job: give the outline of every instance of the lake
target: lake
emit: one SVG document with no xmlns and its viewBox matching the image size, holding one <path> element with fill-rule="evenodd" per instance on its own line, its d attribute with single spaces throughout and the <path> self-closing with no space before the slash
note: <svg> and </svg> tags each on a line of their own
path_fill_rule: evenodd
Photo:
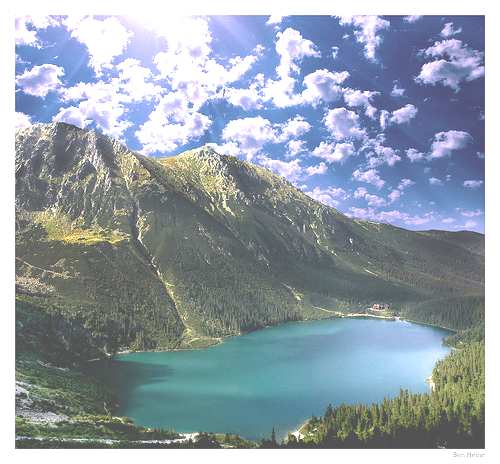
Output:
<svg viewBox="0 0 500 464">
<path fill-rule="evenodd" d="M 210 431 L 235 433 L 250 439 L 269 437 L 273 426 L 279 438 L 284 437 L 312 415 L 322 415 L 328 404 L 375 402 L 398 394 L 401 387 L 417 393 L 429 391 L 425 380 L 432 372 L 433 366 L 451 350 L 441 344 L 448 331 L 428 326 L 399 321 L 358 318 L 345 318 L 309 322 L 289 323 L 226 339 L 222 344 L 201 350 L 166 352 L 146 352 L 118 355 L 113 360 L 92 363 L 92 372 L 117 390 L 121 405 L 117 414 L 130 417 L 139 425 L 174 429 L 180 432 Z"/>
</svg>

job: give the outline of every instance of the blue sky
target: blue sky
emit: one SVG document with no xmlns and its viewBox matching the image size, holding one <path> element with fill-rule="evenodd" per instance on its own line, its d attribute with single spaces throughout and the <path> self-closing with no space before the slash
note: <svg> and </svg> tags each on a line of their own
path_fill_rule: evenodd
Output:
<svg viewBox="0 0 500 464">
<path fill-rule="evenodd" d="M 309 195 L 353 217 L 390 223 L 412 229 L 484 230 L 484 19 L 480 16 L 351 16 L 347 17 L 313 16 L 270 17 L 266 16 L 154 17 L 130 17 L 78 16 L 22 17 L 16 19 L 16 124 L 20 127 L 39 122 L 62 121 L 102 131 L 147 156 L 169 156 L 209 142 L 217 151 L 245 159 L 281 174 Z"/>
</svg>

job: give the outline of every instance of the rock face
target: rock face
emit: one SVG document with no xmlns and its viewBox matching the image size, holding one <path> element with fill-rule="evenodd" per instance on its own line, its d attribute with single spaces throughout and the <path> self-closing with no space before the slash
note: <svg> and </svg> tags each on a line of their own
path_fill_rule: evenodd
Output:
<svg viewBox="0 0 500 464">
<path fill-rule="evenodd" d="M 334 209 L 314 201 L 285 180 L 264 169 L 215 152 L 207 146 L 171 158 L 146 158 L 93 131 L 82 130 L 63 123 L 39 124 L 16 132 L 16 274 L 19 301 L 36 307 L 66 327 L 74 328 L 80 340 L 83 332 L 97 349 L 113 352 L 122 347 L 147 349 L 203 344 L 223 335 L 235 334 L 286 320 L 321 318 L 329 314 L 320 308 L 354 309 L 382 301 L 404 310 L 421 301 L 484 294 L 484 236 L 470 232 L 414 232 L 383 224 L 349 219 Z M 73 329 L 65 329 L 64 337 L 71 346 Z"/>
</svg>

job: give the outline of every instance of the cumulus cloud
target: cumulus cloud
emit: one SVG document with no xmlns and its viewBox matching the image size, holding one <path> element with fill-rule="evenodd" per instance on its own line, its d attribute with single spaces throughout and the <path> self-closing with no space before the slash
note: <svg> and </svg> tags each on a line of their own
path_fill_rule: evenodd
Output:
<svg viewBox="0 0 500 464">
<path fill-rule="evenodd" d="M 406 151 L 406 155 L 410 162 L 417 162 L 422 161 L 426 159 L 426 155 L 424 153 L 420 152 L 414 148 L 408 148 Z"/>
<path fill-rule="evenodd" d="M 302 153 L 307 149 L 305 141 L 301 140 L 289 140 L 287 143 L 287 152 L 284 156 L 290 157 L 294 157 Z"/>
<path fill-rule="evenodd" d="M 444 224 L 451 224 L 457 221 L 456 220 L 455 218 L 447 217 L 449 218 L 444 218 L 440 221 Z"/>
<path fill-rule="evenodd" d="M 405 212 L 397 210 L 383 211 L 378 211 L 373 208 L 363 208 L 351 207 L 346 215 L 365 220 L 371 220 L 380 222 L 391 223 L 395 222 L 413 226 L 423 225 L 435 219 L 435 213 L 429 212 L 422 215 L 411 215 Z"/>
<path fill-rule="evenodd" d="M 424 16 L 420 15 L 408 15 L 403 18 L 405 22 L 412 23 L 414 23 L 419 20 Z"/>
<path fill-rule="evenodd" d="M 331 55 L 333 59 L 336 59 L 340 50 L 341 49 L 337 46 L 332 46 L 331 49 Z"/>
<path fill-rule="evenodd" d="M 272 101 L 279 108 L 283 108 L 296 105 L 302 102 L 302 94 L 295 93 L 296 81 L 294 75 L 298 74 L 300 70 L 299 65 L 305 57 L 321 57 L 320 53 L 314 43 L 310 40 L 303 37 L 300 32 L 289 27 L 282 32 L 278 32 L 275 48 L 280 60 L 279 64 L 276 69 L 277 79 L 268 79 L 265 84 L 263 91 L 266 100 Z"/>
<path fill-rule="evenodd" d="M 311 103 L 315 105 L 323 101 L 328 103 L 339 100 L 342 96 L 342 90 L 339 85 L 349 77 L 349 73 L 347 71 L 339 72 L 331 72 L 325 69 L 319 69 L 305 76 L 303 83 L 305 87 L 305 89 L 302 94 L 303 102 Z"/>
<path fill-rule="evenodd" d="M 89 63 L 97 75 L 100 76 L 103 68 L 110 68 L 114 58 L 121 55 L 127 47 L 133 34 L 124 27 L 116 17 L 109 17 L 101 20 L 88 16 L 74 20 L 71 16 L 63 22 L 73 38 L 86 46 L 89 54 Z"/>
<path fill-rule="evenodd" d="M 363 44 L 366 58 L 372 61 L 376 61 L 376 51 L 383 39 L 379 33 L 384 30 L 390 28 L 390 22 L 378 16 L 342 16 L 340 19 L 340 25 L 351 25 L 355 28 L 354 33 L 357 42 Z"/>
<path fill-rule="evenodd" d="M 395 189 L 391 191 L 388 196 L 390 203 L 394 203 L 396 201 L 402 196 L 402 192 L 400 190 L 396 189 Z"/>
<path fill-rule="evenodd" d="M 311 154 L 316 157 L 320 158 L 328 162 L 328 163 L 343 162 L 349 157 L 353 155 L 355 151 L 354 145 L 348 142 L 344 143 L 328 143 L 323 141 L 316 147 L 315 147 Z"/>
<path fill-rule="evenodd" d="M 91 121 L 86 118 L 83 111 L 77 107 L 71 106 L 64 108 L 60 108 L 58 112 L 52 119 L 53 121 L 62 122 L 74 125 L 82 129 L 86 127 Z"/>
<path fill-rule="evenodd" d="M 365 137 L 366 134 L 365 130 L 360 127 L 359 122 L 359 118 L 356 113 L 345 108 L 336 108 L 334 109 L 328 110 L 323 119 L 324 124 L 330 132 L 334 139 L 338 140 L 353 139 L 359 139 Z"/>
<path fill-rule="evenodd" d="M 394 189 L 388 194 L 389 203 L 393 203 L 397 201 L 403 194 L 404 196 L 404 191 L 409 187 L 410 187 L 416 184 L 413 180 L 406 178 L 402 178 L 404 179 L 401 179 L 396 189 Z"/>
<path fill-rule="evenodd" d="M 321 162 L 317 165 L 313 165 L 306 168 L 305 167 L 305 171 L 309 177 L 310 176 L 317 175 L 326 173 L 328 169 L 328 166 L 323 162 Z"/>
<path fill-rule="evenodd" d="M 468 82 L 484 76 L 485 69 L 483 64 L 484 53 L 478 51 L 471 48 L 467 45 L 456 39 L 450 39 L 434 43 L 434 45 L 422 51 L 425 56 L 435 58 L 435 60 L 424 64 L 419 74 L 415 79 L 417 83 L 435 85 L 438 83 L 451 88 L 457 93 L 460 89 L 461 82 Z"/>
<path fill-rule="evenodd" d="M 59 66 L 51 64 L 36 65 L 30 70 L 26 70 L 21 74 L 16 77 L 16 83 L 22 90 L 26 94 L 44 98 L 49 92 L 58 90 L 62 84 L 60 80 L 60 77 L 64 76 L 64 69 Z"/>
<path fill-rule="evenodd" d="M 435 159 L 450 156 L 453 151 L 463 149 L 473 140 L 470 134 L 463 131 L 451 130 L 446 132 L 440 132 L 435 134 L 431 146 L 431 152 L 428 157 L 430 159 Z"/>
<path fill-rule="evenodd" d="M 456 35 L 462 32 L 462 28 L 460 27 L 456 29 L 454 27 L 453 22 L 449 22 L 444 25 L 444 26 L 440 33 L 441 37 L 448 38 L 454 35 Z"/>
<path fill-rule="evenodd" d="M 368 167 L 373 168 L 385 164 L 391 167 L 402 159 L 394 148 L 384 145 L 385 141 L 383 134 L 380 134 L 376 137 L 371 139 L 367 139 L 359 151 L 365 154 Z"/>
<path fill-rule="evenodd" d="M 15 115 L 14 123 L 15 129 L 18 129 L 28 127 L 32 124 L 31 117 L 28 115 L 24 113 L 20 112 L 16 112 Z"/>
<path fill-rule="evenodd" d="M 441 179 L 434 177 L 432 177 L 427 180 L 429 180 L 429 184 L 433 186 L 443 186 L 443 181 Z"/>
<path fill-rule="evenodd" d="M 368 206 L 377 207 L 381 207 L 386 205 L 386 201 L 381 197 L 376 195 L 368 194 L 367 193 L 364 197 L 368 204 Z"/>
<path fill-rule="evenodd" d="M 480 180 L 466 180 L 463 182 L 463 186 L 466 188 L 471 189 L 477 189 L 483 185 L 484 183 L 484 181 Z"/>
<path fill-rule="evenodd" d="M 180 146 L 185 144 L 190 140 L 196 139 L 203 135 L 206 130 L 211 126 L 211 120 L 205 115 L 196 111 L 191 107 L 182 94 L 175 91 L 163 96 L 147 120 L 135 133 L 143 147 L 142 152 L 146 154 L 171 151 Z"/>
<path fill-rule="evenodd" d="M 378 171 L 375 169 L 370 169 L 363 171 L 357 168 L 352 175 L 355 180 L 373 185 L 378 189 L 381 189 L 385 185 L 385 181 L 380 177 Z"/>
<path fill-rule="evenodd" d="M 21 16 L 15 18 L 15 42 L 16 46 L 30 46 L 40 48 L 41 46 L 37 31 L 42 30 L 59 25 L 59 21 L 57 17 L 51 16 L 35 16 Z"/>
<path fill-rule="evenodd" d="M 396 83 L 395 82 L 392 90 L 390 94 L 393 97 L 403 97 L 405 93 L 406 90 L 404 88 L 398 87 L 398 84 Z"/>
<path fill-rule="evenodd" d="M 377 110 L 372 104 L 372 99 L 377 95 L 379 95 L 379 92 L 373 91 L 364 91 L 353 89 L 347 88 L 343 89 L 343 93 L 344 99 L 347 105 L 352 108 L 361 107 L 365 109 L 365 115 L 373 119 L 375 117 Z"/>
<path fill-rule="evenodd" d="M 418 112 L 418 108 L 411 104 L 408 104 L 392 112 L 383 109 L 380 113 L 379 122 L 382 130 L 385 130 L 389 125 L 394 124 L 402 124 L 407 123 L 416 116 Z"/>
<path fill-rule="evenodd" d="M 406 105 L 392 112 L 391 116 L 389 120 L 391 123 L 398 124 L 402 124 L 407 123 L 417 115 L 418 109 L 414 105 L 410 104 L 406 104 Z"/>
<path fill-rule="evenodd" d="M 261 109 L 263 105 L 263 99 L 260 90 L 260 82 L 253 82 L 246 88 L 225 88 L 226 97 L 227 101 L 233 105 L 242 108 L 246 111 Z"/>
<path fill-rule="evenodd" d="M 326 205 L 331 207 L 335 207 L 339 205 L 341 200 L 345 200 L 350 197 L 347 192 L 343 189 L 339 187 L 334 187 L 330 186 L 325 188 L 316 187 L 309 191 L 304 192 L 312 198 Z"/>
<path fill-rule="evenodd" d="M 277 25 L 281 23 L 282 21 L 286 16 L 280 15 L 270 15 L 267 21 L 266 20 L 266 25 Z"/>
<path fill-rule="evenodd" d="M 291 182 L 294 183 L 302 178 L 304 171 L 298 159 L 296 159 L 289 161 L 285 161 L 277 159 L 272 159 L 266 156 L 260 155 L 258 161 L 259 164 L 269 169 L 279 175 L 286 178 Z"/>
<path fill-rule="evenodd" d="M 469 210 L 460 208 L 456 208 L 457 210 L 462 216 L 467 217 L 475 217 L 482 216 L 484 213 L 485 212 L 479 209 L 473 210 Z"/>
<path fill-rule="evenodd" d="M 303 116 L 297 115 L 295 117 L 288 120 L 284 123 L 276 125 L 279 131 L 279 135 L 278 137 L 279 141 L 286 141 L 292 138 L 297 138 L 303 135 L 309 131 L 312 126 L 307 122 Z"/>
<path fill-rule="evenodd" d="M 61 91 L 61 98 L 63 102 L 71 102 L 72 106 L 60 108 L 59 111 L 53 119 L 67 122 L 84 128 L 94 121 L 97 128 L 106 134 L 120 139 L 126 129 L 132 125 L 126 118 L 126 105 L 132 103 L 143 101 L 160 101 L 162 89 L 152 81 L 151 71 L 141 65 L 137 59 L 127 59 L 116 65 L 118 76 L 111 79 L 88 82 L 82 82 Z M 155 124 L 161 126 L 159 112 L 157 110 Z M 152 131 L 153 124 L 149 124 L 149 130 Z M 146 148 L 143 153 L 150 153 Z"/>
<path fill-rule="evenodd" d="M 356 199 L 364 198 L 368 193 L 367 189 L 364 187 L 358 187 L 354 192 L 353 196 Z"/>
<path fill-rule="evenodd" d="M 251 160 L 262 148 L 266 143 L 276 143 L 278 139 L 277 133 L 270 121 L 260 116 L 255 117 L 245 118 L 232 120 L 225 126 L 222 132 L 222 140 L 235 142 L 246 155 L 247 159 Z"/>
</svg>

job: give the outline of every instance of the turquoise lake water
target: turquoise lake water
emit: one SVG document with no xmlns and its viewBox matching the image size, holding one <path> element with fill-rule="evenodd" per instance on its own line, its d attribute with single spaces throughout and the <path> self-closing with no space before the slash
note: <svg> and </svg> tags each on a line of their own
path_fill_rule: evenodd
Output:
<svg viewBox="0 0 500 464">
<path fill-rule="evenodd" d="M 279 437 L 284 437 L 312 415 L 321 415 L 329 403 L 336 405 L 342 403 L 369 403 L 397 395 L 401 387 L 417 393 L 429 391 L 425 379 L 431 374 L 434 364 L 448 353 L 450 349 L 442 345 L 442 339 L 450 332 L 436 328 L 400 321 L 345 318 L 301 323 L 289 323 L 230 338 L 219 345 L 200 350 L 125 354 L 108 361 L 93 363 L 92 371 L 118 391 L 121 405 L 118 414 L 130 417 L 139 425 L 174 429 L 180 432 L 210 431 L 236 433 L 250 439 L 269 437 L 273 426 Z"/>
</svg>

